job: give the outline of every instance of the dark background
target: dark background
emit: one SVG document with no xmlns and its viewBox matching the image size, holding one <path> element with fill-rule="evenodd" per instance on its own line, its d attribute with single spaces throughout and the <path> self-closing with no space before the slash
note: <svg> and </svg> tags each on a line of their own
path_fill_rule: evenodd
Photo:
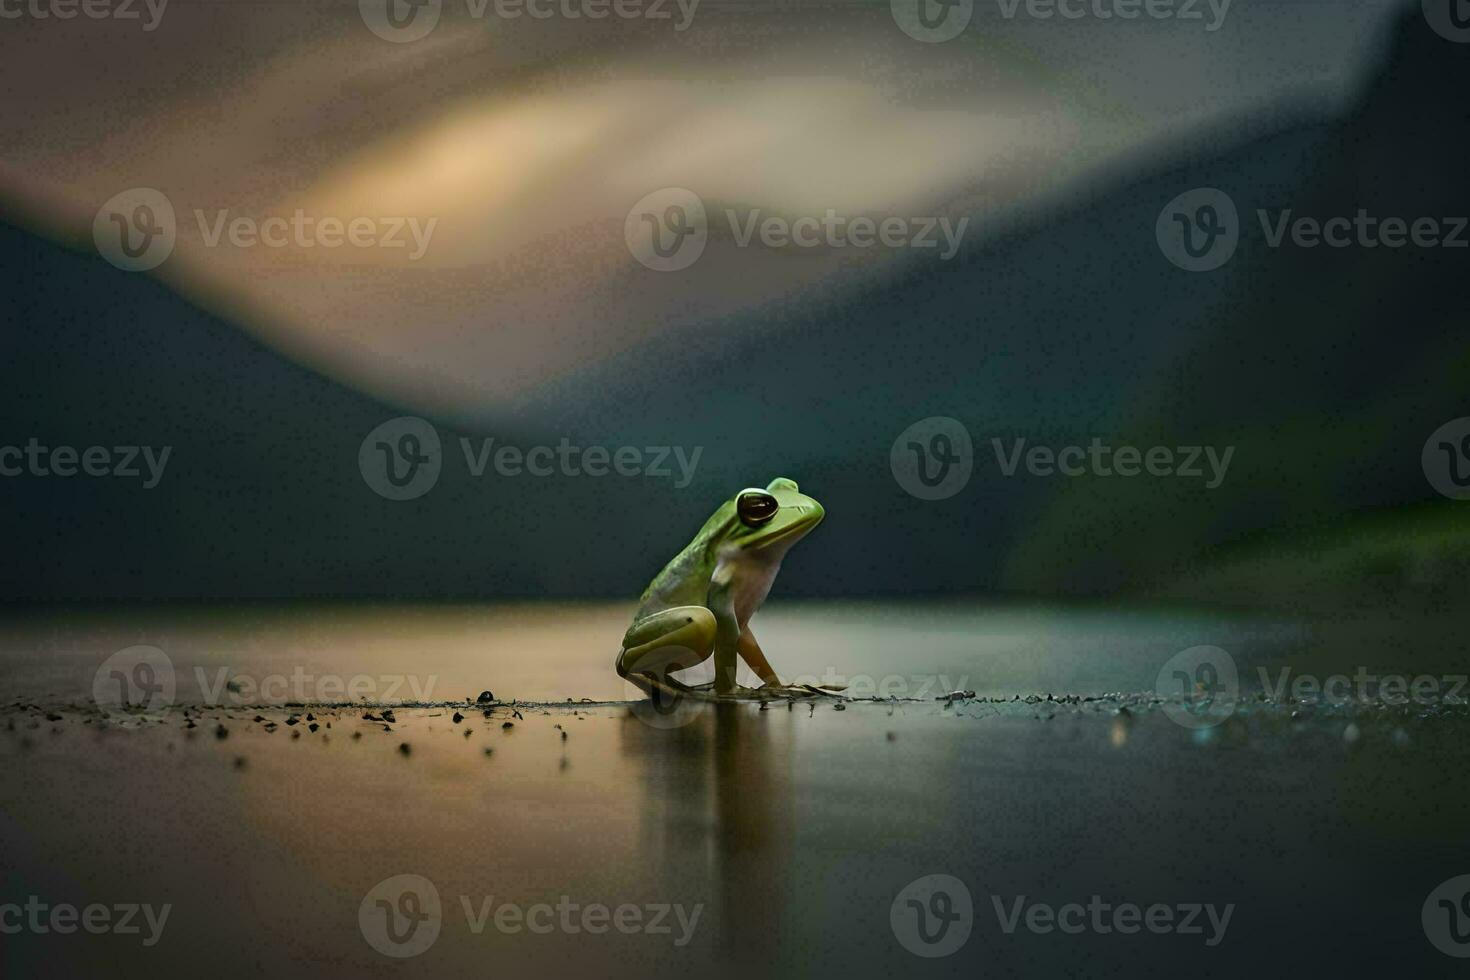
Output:
<svg viewBox="0 0 1470 980">
<path fill-rule="evenodd" d="M 427 412 L 380 402 L 299 364 L 143 275 L 121 273 L 90 252 L 0 224 L 0 444 L 173 446 L 163 484 L 148 492 L 132 479 L 0 479 L 0 593 L 10 599 L 634 595 L 719 503 L 741 487 L 788 475 L 827 506 L 827 524 L 792 555 L 780 589 L 789 596 L 966 592 L 1068 596 L 1131 593 L 1249 602 L 1350 599 L 1359 594 L 1444 604 L 1464 595 L 1464 508 L 1435 494 L 1419 467 L 1423 440 L 1445 421 L 1467 413 L 1470 354 L 1464 335 L 1465 249 L 1267 249 L 1254 210 L 1291 208 L 1298 217 L 1470 215 L 1466 181 L 1470 48 L 1434 35 L 1414 4 L 1393 24 L 1349 106 L 1330 112 L 1305 104 L 1215 124 L 1123 173 L 1089 183 L 1001 235 L 972 236 L 951 263 L 908 262 L 853 289 L 814 288 L 716 325 L 724 343 L 660 340 L 550 379 L 496 421 L 434 418 L 448 455 L 438 486 L 417 501 L 387 502 L 367 488 L 356 465 L 360 440 L 388 417 Z M 988 440 L 1023 436 L 1032 444 L 1235 445 L 1225 485 L 1206 491 L 1199 480 L 999 477 Z M 509 443 L 704 446 L 692 486 L 653 479 L 467 476 L 455 436 Z M 1235 260 L 1212 274 L 1183 273 L 1160 255 L 1151 228 L 1164 201 L 1199 185 L 1224 189 L 1240 207 L 1244 235 Z M 961 494 L 933 504 L 910 498 L 889 474 L 888 447 L 908 424 L 932 414 L 960 418 L 976 440 L 977 472 Z"/>
</svg>

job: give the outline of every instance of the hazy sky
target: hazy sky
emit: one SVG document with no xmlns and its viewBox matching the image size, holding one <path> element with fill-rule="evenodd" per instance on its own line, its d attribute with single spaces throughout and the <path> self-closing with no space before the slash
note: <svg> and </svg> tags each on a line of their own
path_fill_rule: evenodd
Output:
<svg viewBox="0 0 1470 980">
<path fill-rule="evenodd" d="M 1220 16 L 1201 0 L 1202 20 L 1072 21 L 1006 14 L 999 0 L 977 4 L 968 28 L 946 43 L 920 43 L 900 30 L 887 4 L 698 4 L 690 20 L 670 1 L 672 20 L 587 20 L 471 17 L 465 0 L 446 0 L 440 24 L 423 40 L 391 44 L 370 32 L 356 3 L 172 2 L 132 20 L 0 19 L 0 196 L 21 202 L 39 225 L 87 240 L 97 208 L 122 189 L 143 186 L 163 192 L 177 213 L 177 247 L 156 275 L 294 355 L 368 390 L 428 409 L 463 413 L 492 409 L 579 361 L 816 284 L 873 274 L 876 255 L 743 249 L 712 228 L 707 255 L 678 276 L 651 272 L 634 262 L 623 235 L 630 207 L 664 187 L 690 188 L 713 211 L 970 216 L 970 242 L 986 235 L 986 220 L 1052 196 L 1086 173 L 1116 168 L 1138 151 L 1189 142 L 1200 123 L 1291 100 L 1339 97 L 1349 90 L 1395 4 L 1386 0 L 1236 1 Z M 404 227 L 402 248 L 242 247 L 211 239 L 225 221 L 294 215 L 418 223 L 420 242 Z"/>
</svg>

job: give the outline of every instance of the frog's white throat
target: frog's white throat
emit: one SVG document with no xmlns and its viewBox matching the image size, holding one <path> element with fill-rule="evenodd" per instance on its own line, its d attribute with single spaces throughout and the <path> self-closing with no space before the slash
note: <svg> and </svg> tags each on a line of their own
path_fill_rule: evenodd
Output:
<svg viewBox="0 0 1470 980">
<path fill-rule="evenodd" d="M 742 627 L 764 602 L 772 587 L 785 555 L 800 535 L 793 535 L 786 539 L 775 541 L 765 547 L 752 549 L 730 548 L 722 549 L 715 572 L 716 578 L 731 582 L 731 597 L 737 620 Z"/>
</svg>

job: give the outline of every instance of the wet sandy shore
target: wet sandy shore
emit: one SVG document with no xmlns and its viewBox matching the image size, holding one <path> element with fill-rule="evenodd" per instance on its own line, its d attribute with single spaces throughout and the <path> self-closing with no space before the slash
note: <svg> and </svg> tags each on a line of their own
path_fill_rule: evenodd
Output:
<svg viewBox="0 0 1470 980">
<path fill-rule="evenodd" d="M 545 974 L 951 976 L 1107 975 L 1187 971 L 1202 976 L 1319 971 L 1432 973 L 1453 962 L 1430 945 L 1420 911 L 1437 884 L 1470 871 L 1465 782 L 1470 713 L 1465 704 L 1324 703 L 1248 695 L 1217 725 L 1190 729 L 1153 693 L 1127 694 L 709 706 L 673 716 L 620 702 L 186 707 L 144 713 L 110 712 L 81 700 L 15 698 L 0 706 L 1 903 L 171 907 L 158 935 L 25 930 L 3 938 L 6 966 L 71 975 L 311 976 Z M 951 956 L 924 959 L 908 949 L 894 903 L 914 881 L 941 873 L 963 882 L 970 899 L 969 939 Z M 1171 908 L 1173 930 L 1122 932 L 1108 910 L 1079 933 L 1029 927 L 1024 916 L 1035 907 Z M 1193 906 L 1202 931 L 1180 928 Z"/>
</svg>

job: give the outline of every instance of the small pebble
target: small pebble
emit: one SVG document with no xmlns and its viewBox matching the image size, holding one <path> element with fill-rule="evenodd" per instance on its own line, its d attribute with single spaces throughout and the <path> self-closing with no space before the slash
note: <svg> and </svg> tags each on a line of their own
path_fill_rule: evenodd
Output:
<svg viewBox="0 0 1470 980">
<path fill-rule="evenodd" d="M 402 755 L 407 756 L 412 752 L 409 743 L 400 743 L 398 750 Z"/>
</svg>

